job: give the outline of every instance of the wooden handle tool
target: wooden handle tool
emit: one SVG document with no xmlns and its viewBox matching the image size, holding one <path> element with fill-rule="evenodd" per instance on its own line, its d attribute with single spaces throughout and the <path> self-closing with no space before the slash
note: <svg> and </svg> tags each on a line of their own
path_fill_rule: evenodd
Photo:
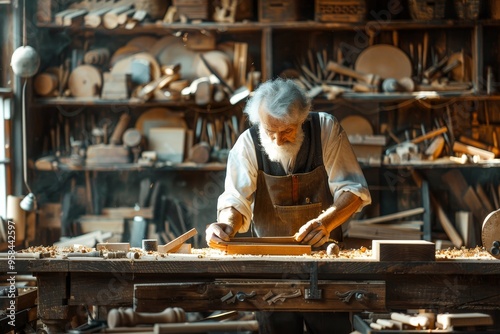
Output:
<svg viewBox="0 0 500 334">
<path fill-rule="evenodd" d="M 381 77 L 375 74 L 370 74 L 364 73 L 348 68 L 337 63 L 329 60 L 327 67 L 328 70 L 351 77 L 358 80 L 362 82 L 373 86 L 378 87 L 381 81 Z"/>
<path fill-rule="evenodd" d="M 171 323 L 185 322 L 186 318 L 184 310 L 177 307 L 170 307 L 159 313 L 144 313 L 136 312 L 131 308 L 126 308 L 112 309 L 108 314 L 107 320 L 109 328 L 122 327 L 132 327 L 141 324 Z"/>
</svg>

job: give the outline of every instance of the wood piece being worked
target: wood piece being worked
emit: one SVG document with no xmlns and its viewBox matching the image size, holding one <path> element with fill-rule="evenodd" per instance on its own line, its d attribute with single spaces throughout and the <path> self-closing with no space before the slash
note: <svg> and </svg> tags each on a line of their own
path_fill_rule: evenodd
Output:
<svg viewBox="0 0 500 334">
<path fill-rule="evenodd" d="M 284 236 L 282 237 L 238 237 L 232 238 L 230 242 L 245 243 L 263 243 L 267 244 L 271 243 L 280 244 L 297 244 L 299 243 L 295 240 L 294 236 Z"/>
<path fill-rule="evenodd" d="M 372 240 L 372 250 L 374 258 L 378 261 L 435 261 L 435 245 L 434 243 L 422 240 Z"/>
<path fill-rule="evenodd" d="M 181 247 L 184 242 L 198 233 L 196 229 L 194 228 L 176 238 L 168 243 L 164 245 L 158 245 L 158 252 L 161 253 L 175 252 L 176 251 Z"/>
<path fill-rule="evenodd" d="M 298 255 L 311 254 L 311 245 L 291 244 L 284 244 L 262 243 L 255 243 L 225 242 L 227 243 L 220 244 L 217 248 L 224 251 L 228 254 L 241 254 L 264 255 Z"/>
</svg>

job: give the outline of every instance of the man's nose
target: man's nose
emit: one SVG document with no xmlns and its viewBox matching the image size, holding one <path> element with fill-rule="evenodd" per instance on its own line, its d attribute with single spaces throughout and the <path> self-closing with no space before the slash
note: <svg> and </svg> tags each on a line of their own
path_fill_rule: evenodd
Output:
<svg viewBox="0 0 500 334">
<path fill-rule="evenodd" d="M 275 137 L 275 139 L 276 145 L 280 146 L 284 144 L 286 142 L 285 137 L 285 136 L 279 133 L 277 133 Z"/>
</svg>

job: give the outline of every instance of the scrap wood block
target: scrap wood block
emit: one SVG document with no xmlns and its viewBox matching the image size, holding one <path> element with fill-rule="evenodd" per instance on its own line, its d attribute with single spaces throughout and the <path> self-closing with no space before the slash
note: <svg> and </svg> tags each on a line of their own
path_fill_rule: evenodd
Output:
<svg viewBox="0 0 500 334">
<path fill-rule="evenodd" d="M 197 230 L 194 228 L 183 234 L 171 241 L 164 245 L 158 245 L 158 252 L 161 253 L 175 252 L 179 250 L 182 246 L 183 243 L 193 236 L 197 234 Z"/>
<path fill-rule="evenodd" d="M 437 314 L 437 323 L 441 325 L 444 329 L 448 329 L 452 327 L 458 327 L 481 326 L 489 326 L 493 325 L 493 321 L 490 315 L 482 313 L 458 313 L 454 314 Z"/>
<path fill-rule="evenodd" d="M 115 251 L 123 251 L 128 252 L 130 249 L 130 243 L 122 242 L 108 242 L 104 243 L 97 243 L 96 248 L 99 252 L 100 250 Z"/>
<path fill-rule="evenodd" d="M 435 245 L 434 243 L 422 240 L 372 240 L 372 249 L 373 255 L 377 261 L 435 261 Z"/>
</svg>

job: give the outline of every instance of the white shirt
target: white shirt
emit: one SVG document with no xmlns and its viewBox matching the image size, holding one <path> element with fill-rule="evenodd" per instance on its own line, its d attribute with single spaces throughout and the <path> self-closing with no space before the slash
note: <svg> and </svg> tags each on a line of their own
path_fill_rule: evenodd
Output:
<svg viewBox="0 0 500 334">
<path fill-rule="evenodd" d="M 319 116 L 321 131 L 321 140 L 324 166 L 328 175 L 328 184 L 335 202 L 342 192 L 349 191 L 361 198 L 363 202 L 359 210 L 363 207 L 371 203 L 371 197 L 362 171 L 346 135 L 337 119 L 331 114 L 319 112 Z M 249 228 L 253 212 L 254 195 L 256 190 L 258 167 L 254 144 L 250 131 L 248 129 L 240 135 L 228 156 L 224 192 L 219 196 L 217 206 L 218 214 L 223 208 L 233 207 L 243 215 L 243 224 L 239 232 L 246 232 Z"/>
</svg>

